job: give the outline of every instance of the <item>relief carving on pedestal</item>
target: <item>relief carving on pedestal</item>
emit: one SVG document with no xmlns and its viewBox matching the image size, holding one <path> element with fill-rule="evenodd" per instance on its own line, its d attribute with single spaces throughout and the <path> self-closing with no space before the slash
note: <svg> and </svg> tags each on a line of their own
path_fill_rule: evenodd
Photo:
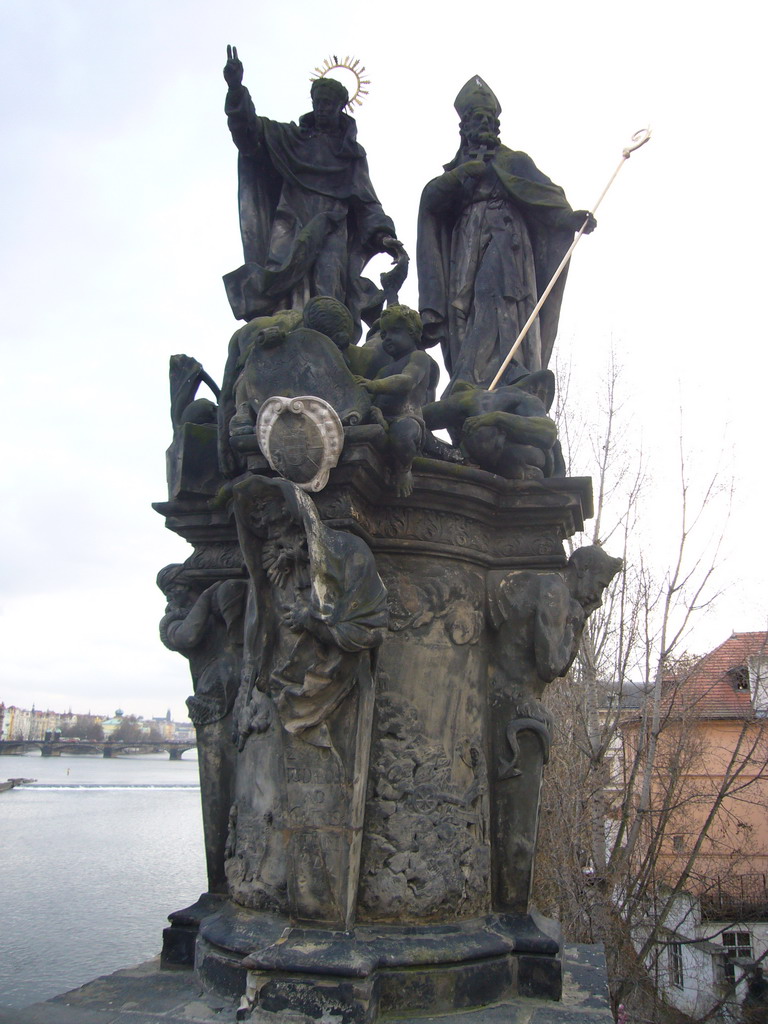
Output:
<svg viewBox="0 0 768 1024">
<path fill-rule="evenodd" d="M 404 699 L 385 697 L 378 699 L 376 732 L 373 740 L 359 900 L 361 919 L 419 919 L 441 914 L 457 918 L 471 916 L 487 908 L 489 870 L 487 768 L 479 735 L 462 741 L 451 760 L 441 746 L 430 741 L 422 729 L 418 711 Z M 461 763 L 468 784 L 463 788 L 456 784 L 456 761 Z"/>
<path fill-rule="evenodd" d="M 393 567 L 384 555 L 379 560 L 379 567 L 387 589 L 390 631 L 417 630 L 441 619 L 445 636 L 455 645 L 476 644 L 480 637 L 484 622 L 482 584 L 479 578 L 445 567 L 441 571 L 417 572 L 407 577 Z"/>
<path fill-rule="evenodd" d="M 501 780 L 520 777 L 524 771 L 519 767 L 521 754 L 518 735 L 524 731 L 532 732 L 538 739 L 541 747 L 542 761 L 545 766 L 549 761 L 552 727 L 552 717 L 541 703 L 533 699 L 520 701 L 514 709 L 514 717 L 509 720 L 505 729 L 505 736 L 512 756 L 507 760 L 500 751 L 497 766 L 497 778 Z"/>
</svg>

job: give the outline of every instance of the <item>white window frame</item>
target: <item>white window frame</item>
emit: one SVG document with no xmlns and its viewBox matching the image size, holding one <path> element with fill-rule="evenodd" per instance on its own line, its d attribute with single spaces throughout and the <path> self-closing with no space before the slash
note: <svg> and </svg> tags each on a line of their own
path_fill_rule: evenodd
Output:
<svg viewBox="0 0 768 1024">
<path fill-rule="evenodd" d="M 683 963 L 682 942 L 670 941 L 667 948 L 668 956 L 668 969 L 670 984 L 679 989 L 684 989 L 684 978 Z"/>
</svg>

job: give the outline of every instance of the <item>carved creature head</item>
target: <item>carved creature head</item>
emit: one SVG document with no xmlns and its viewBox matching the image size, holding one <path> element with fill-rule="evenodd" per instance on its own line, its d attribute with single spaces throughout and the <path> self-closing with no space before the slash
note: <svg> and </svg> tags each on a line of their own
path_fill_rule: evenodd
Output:
<svg viewBox="0 0 768 1024">
<path fill-rule="evenodd" d="M 303 317 L 305 326 L 329 337 L 340 350 L 344 351 L 353 342 L 355 335 L 355 325 L 351 313 L 343 303 L 329 296 L 317 296 L 310 299 L 304 307 Z"/>
<path fill-rule="evenodd" d="M 580 603 L 587 615 L 601 605 L 603 592 L 623 566 L 623 559 L 611 557 L 599 545 L 590 545 L 578 549 L 572 554 L 568 564 L 568 583 L 573 599 Z"/>
<path fill-rule="evenodd" d="M 397 358 L 415 350 L 420 344 L 422 333 L 422 321 L 418 312 L 406 306 L 394 304 L 385 309 L 380 319 L 380 331 L 384 349 L 392 358 Z"/>
<path fill-rule="evenodd" d="M 336 131 L 340 125 L 340 114 L 350 99 L 347 89 L 338 81 L 325 77 L 313 80 L 311 87 L 311 95 L 315 126 L 320 131 Z"/>
</svg>

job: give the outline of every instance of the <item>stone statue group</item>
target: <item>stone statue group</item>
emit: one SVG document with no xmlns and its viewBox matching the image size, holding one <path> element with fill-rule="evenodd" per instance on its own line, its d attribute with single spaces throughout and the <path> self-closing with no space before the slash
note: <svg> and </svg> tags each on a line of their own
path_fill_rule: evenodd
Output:
<svg viewBox="0 0 768 1024">
<path fill-rule="evenodd" d="M 257 115 L 234 47 L 225 65 L 227 122 L 238 150 L 239 205 L 244 265 L 224 278 L 234 315 L 245 322 L 230 341 L 220 390 L 193 358 L 175 355 L 170 363 L 174 440 L 168 452 L 169 501 L 156 507 L 196 551 L 183 565 L 166 566 L 157 578 L 169 604 L 161 625 L 162 643 L 188 657 L 195 690 L 187 703 L 198 734 L 209 892 L 222 901 L 211 916 L 198 915 L 196 967 L 213 988 L 235 959 L 251 1004 L 318 1014 L 341 1007 L 350 1020 L 372 1020 L 380 1010 L 439 1009 L 445 990 L 456 994 L 467 981 L 434 981 L 434 999 L 424 1007 L 397 984 L 397 970 L 467 962 L 468 979 L 484 959 L 530 953 L 556 988 L 557 940 L 528 913 L 541 774 L 548 753 L 550 716 L 539 701 L 546 684 L 569 670 L 588 617 L 622 563 L 594 547 L 562 551 L 590 505 L 583 482 L 568 481 L 549 408 L 555 395 L 551 359 L 565 277 L 561 277 L 498 388 L 488 387 L 578 229 L 595 227 L 529 159 L 499 142 L 499 102 L 481 77 L 471 78 L 456 96 L 461 141 L 455 158 L 422 191 L 417 248 L 419 311 L 397 302 L 409 258 L 376 196 L 343 85 L 324 76 L 311 83 L 312 111 L 288 125 Z M 363 275 L 369 259 L 382 251 L 394 259 L 379 287 Z M 425 350 L 439 343 L 451 381 L 438 400 L 438 366 Z M 319 985 L 317 974 L 368 979 L 362 989 Z M 375 929 L 404 926 L 397 956 Z M 463 953 L 439 929 L 462 921 Z M 523 990 L 521 958 L 501 988 Z M 201 382 L 212 388 L 218 403 L 195 397 Z M 316 928 L 309 952 L 297 929 Z"/>
<path fill-rule="evenodd" d="M 407 271 L 408 258 L 372 187 L 364 150 L 356 140 L 356 122 L 343 111 L 349 99 L 345 86 L 325 76 L 311 83 L 312 111 L 289 125 L 257 115 L 235 50 L 230 48 L 224 76 L 229 86 L 225 106 L 229 127 L 239 152 L 239 206 L 245 265 L 224 278 L 234 315 L 249 322 L 287 310 L 317 310 L 312 301 L 321 295 L 346 306 L 352 321 L 327 301 L 324 316 L 337 326 L 331 336 L 351 370 L 387 423 L 398 488 L 407 493 L 411 460 L 424 446 L 424 429 L 448 428 L 461 452 L 477 465 L 511 479 L 563 473 L 554 426 L 546 416 L 554 394 L 554 380 L 547 368 L 554 344 L 565 277 L 560 278 L 497 391 L 486 390 L 581 225 L 595 226 L 586 211 L 572 211 L 562 190 L 542 174 L 526 154 L 508 149 L 499 140 L 500 103 L 486 83 L 476 75 L 459 92 L 455 104 L 460 120 L 460 147 L 455 157 L 423 191 L 419 216 L 417 259 L 419 314 L 399 309 L 393 298 Z M 396 265 L 379 288 L 362 275 L 366 264 L 379 251 L 392 254 Z M 450 382 L 443 403 L 434 403 L 438 368 L 423 350 L 440 343 Z M 246 385 L 241 389 L 236 430 L 244 433 L 257 405 Z M 223 417 L 231 415 L 234 371 L 242 369 L 244 341 L 241 337 L 239 358 L 225 375 Z M 357 345 L 363 323 L 370 329 L 365 343 Z M 233 468 L 225 436 L 222 458 Z"/>
</svg>

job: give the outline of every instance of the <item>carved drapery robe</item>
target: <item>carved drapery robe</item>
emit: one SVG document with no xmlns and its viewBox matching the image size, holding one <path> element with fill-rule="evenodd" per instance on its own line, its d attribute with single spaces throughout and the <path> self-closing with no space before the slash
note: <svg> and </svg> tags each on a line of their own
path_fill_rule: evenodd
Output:
<svg viewBox="0 0 768 1024">
<path fill-rule="evenodd" d="M 426 322 L 438 320 L 443 326 L 443 353 L 452 381 L 461 379 L 488 386 L 573 239 L 571 209 L 562 190 L 540 172 L 528 155 L 499 146 L 480 178 L 468 177 L 461 167 L 471 156 L 463 150 L 446 168 L 446 172 L 426 185 L 421 199 L 417 259 L 420 291 L 419 307 Z M 546 368 L 553 348 L 566 274 L 562 274 L 517 355 L 528 371 Z M 522 372 L 513 365 L 504 380 L 511 383 Z"/>
<path fill-rule="evenodd" d="M 373 701 L 371 650 L 382 642 L 387 624 L 386 594 L 370 550 L 361 538 L 325 526 L 307 494 L 287 480 L 251 476 L 235 486 L 235 511 L 239 536 L 251 580 L 251 594 L 246 618 L 244 670 L 235 710 L 235 726 L 239 742 L 236 798 L 230 825 L 227 866 L 230 893 L 238 903 L 257 909 L 291 913 L 293 919 L 350 926 L 356 884 Z"/>
<path fill-rule="evenodd" d="M 367 261 L 378 251 L 381 235 L 396 235 L 392 220 L 385 215 L 371 184 L 365 152 L 357 142 L 355 120 L 343 113 L 338 133 L 317 132 L 312 113 L 303 115 L 297 123 L 286 124 L 257 116 L 248 90 L 241 86 L 241 91 L 228 94 L 225 108 L 231 133 L 240 153 L 238 162 L 240 219 L 245 265 L 223 278 L 235 317 L 248 320 L 284 308 L 301 308 L 312 295 L 329 295 L 347 304 L 356 321 L 382 304 L 383 293 L 361 275 Z"/>
</svg>

